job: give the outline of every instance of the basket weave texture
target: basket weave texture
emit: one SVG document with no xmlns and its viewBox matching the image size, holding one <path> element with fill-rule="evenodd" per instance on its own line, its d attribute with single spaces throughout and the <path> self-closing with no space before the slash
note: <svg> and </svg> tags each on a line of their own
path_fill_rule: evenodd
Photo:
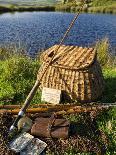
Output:
<svg viewBox="0 0 116 155">
<path fill-rule="evenodd" d="M 42 79 L 41 84 L 41 88 L 44 87 L 57 89 L 62 90 L 63 94 L 63 98 L 67 99 L 69 101 L 76 100 L 80 102 L 90 102 L 94 101 L 99 97 L 101 96 L 104 88 L 104 81 L 102 73 L 101 68 L 97 60 L 96 53 L 96 51 L 92 48 L 86 48 L 74 46 L 70 46 L 62 45 L 57 52 L 52 61 L 52 62 L 46 71 Z M 44 64 L 48 63 L 49 61 L 52 57 L 54 53 L 54 52 L 58 45 L 54 45 L 54 46 L 50 48 L 41 54 L 40 59 L 42 63 L 42 64 L 40 69 L 44 68 Z M 38 75 L 38 80 L 39 78 L 39 73 Z"/>
</svg>

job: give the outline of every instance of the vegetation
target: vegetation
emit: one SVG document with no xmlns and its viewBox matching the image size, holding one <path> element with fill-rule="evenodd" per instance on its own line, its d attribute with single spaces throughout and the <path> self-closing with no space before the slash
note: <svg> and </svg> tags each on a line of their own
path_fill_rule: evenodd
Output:
<svg viewBox="0 0 116 155">
<path fill-rule="evenodd" d="M 36 75 L 39 68 L 40 64 L 38 59 L 33 59 L 28 56 L 27 55 L 24 49 L 18 48 L 14 45 L 10 45 L 12 46 L 7 46 L 0 47 L 0 101 L 1 103 L 5 101 L 5 103 L 7 102 L 11 102 L 14 104 L 17 102 L 23 102 L 26 96 L 32 87 L 36 79 Z M 114 84 L 116 79 L 116 67 L 115 69 L 116 63 L 116 57 L 111 55 L 111 48 L 109 44 L 108 38 L 104 38 L 104 39 L 97 41 L 96 45 L 95 46 L 96 49 L 98 54 L 97 55 L 99 61 L 103 69 L 103 73 L 106 80 L 107 85 L 106 83 L 107 88 L 106 95 L 102 100 L 104 99 L 105 103 L 107 98 L 109 98 L 108 102 L 113 102 L 116 100 L 116 96 L 113 94 L 116 92 L 116 88 Z M 40 95 L 35 102 L 40 102 Z"/>
<path fill-rule="evenodd" d="M 6 5 L 4 6 L 0 6 L 0 13 L 8 12 L 12 12 L 16 11 L 20 12 L 27 11 L 55 11 L 55 7 L 53 6 L 20 6 L 10 5 Z"/>
<path fill-rule="evenodd" d="M 53 3 L 53 1 L 52 0 L 47 3 L 44 3 L 47 1 L 39 2 L 37 1 L 28 1 L 30 2 L 25 1 L 21 2 L 23 1 L 18 2 L 14 0 L 6 3 L 5 3 L 1 1 L 0 2 L 1 3 L 0 10 L 1 13 L 5 12 L 22 11 L 61 11 L 74 12 L 78 12 L 79 8 L 80 10 L 81 2 L 75 2 L 75 0 L 69 0 L 69 2 L 66 1 L 65 3 Z M 97 13 L 95 12 L 106 13 L 116 13 L 116 1 L 114 0 L 86 0 L 86 3 L 82 11 L 85 12 L 92 12 Z M 41 6 L 41 2 L 42 2 L 42 5 Z"/>
<path fill-rule="evenodd" d="M 99 0 L 101 1 L 97 0 L 93 0 L 92 3 L 93 6 L 107 6 L 111 5 L 116 4 L 116 1 L 114 0 Z"/>
<path fill-rule="evenodd" d="M 91 1 L 93 2 L 89 4 L 91 6 L 89 7 L 88 8 L 88 12 L 94 12 L 109 13 L 116 13 L 116 1 L 114 0 L 99 0 L 101 1 L 97 0 L 93 0 L 95 1 Z"/>
<path fill-rule="evenodd" d="M 4 5 L 8 4 L 7 5 L 9 4 L 17 6 L 50 6 L 56 3 L 54 0 L 32 0 L 34 1 L 30 0 L 19 0 L 21 1 L 13 0 L 8 1 L 10 0 L 0 0 L 0 3 Z"/>
<path fill-rule="evenodd" d="M 97 55 L 98 59 L 100 63 L 103 67 L 110 67 L 110 68 L 115 66 L 116 64 L 115 65 L 116 59 L 116 57 L 111 55 L 112 51 L 111 47 L 110 46 L 108 38 L 104 38 L 104 39 L 97 41 L 95 48 L 96 48 L 98 54 Z"/>
<path fill-rule="evenodd" d="M 0 100 L 1 104 L 4 103 L 10 103 L 14 104 L 18 102 L 19 103 L 23 102 L 31 89 L 36 79 L 37 70 L 38 70 L 40 64 L 39 64 L 37 59 L 33 60 L 33 59 L 29 57 L 24 54 L 24 51 L 21 49 L 16 50 L 15 46 L 11 47 L 1 47 L 0 52 Z M 38 95 L 36 99 L 36 102 L 40 101 L 40 96 Z M 23 55 L 22 53 L 23 51 Z"/>
<path fill-rule="evenodd" d="M 52 0 L 32 0 L 34 1 L 30 0 L 19 0 L 21 1 L 13 0 L 8 1 L 10 0 L 0 0 L 0 13 L 9 12 L 20 11 L 18 12 L 27 11 L 55 11 L 55 7 L 52 5 L 54 5 L 54 1 Z"/>
<path fill-rule="evenodd" d="M 36 79 L 36 75 L 38 70 L 40 66 L 39 60 L 38 58 L 34 59 L 30 58 L 26 53 L 24 49 L 18 48 L 17 49 L 14 45 L 6 47 L 4 46 L 0 48 L 0 104 L 10 104 L 23 103 L 27 95 L 31 89 Z M 89 127 L 90 125 L 89 123 L 87 126 L 88 120 L 87 121 L 88 115 L 82 115 L 84 114 L 76 115 L 72 115 L 67 118 L 71 120 L 71 121 L 76 122 L 80 125 L 75 129 L 81 134 L 83 133 L 82 137 L 89 138 L 97 140 L 99 139 L 100 144 L 104 144 L 105 146 L 106 151 L 105 155 L 115 154 L 116 142 L 116 137 L 115 133 L 116 129 L 116 108 L 111 108 L 113 109 L 106 110 L 95 118 L 94 123 L 95 121 L 97 125 L 97 129 L 93 131 L 93 129 L 91 132 Z M 108 103 L 116 102 L 116 87 L 115 83 L 116 79 L 116 70 L 115 63 L 116 57 L 110 56 L 109 51 L 111 48 L 109 47 L 109 43 L 107 38 L 101 40 L 96 43 L 96 47 L 98 54 L 98 58 L 102 66 L 104 78 L 105 78 L 106 86 L 105 91 L 102 97 L 99 101 L 101 102 Z M 71 146 L 73 145 L 69 143 L 69 149 L 62 154 L 67 155 L 74 155 L 75 153 L 81 155 L 90 155 L 92 154 L 88 152 L 79 153 L 79 150 L 75 149 Z M 34 98 L 32 103 L 40 103 L 41 101 L 41 93 L 39 90 Z M 97 131 L 102 132 L 102 140 L 101 137 L 97 136 Z M 54 154 L 53 152 L 48 151 L 48 154 Z M 104 139 L 104 135 L 105 133 L 105 137 Z M 56 155 L 57 153 L 55 152 Z"/>
<path fill-rule="evenodd" d="M 86 1 L 86 3 L 82 11 L 85 12 L 89 12 L 98 13 L 96 12 L 101 13 L 116 13 L 116 1 L 114 0 L 92 0 L 90 1 Z M 73 0 L 69 2 L 68 3 L 56 5 L 56 10 L 58 11 L 62 11 L 77 12 L 79 10 L 81 3 L 79 2 L 75 3 L 75 1 Z"/>
<path fill-rule="evenodd" d="M 106 85 L 105 91 L 101 100 L 102 102 L 107 103 L 111 103 L 116 102 L 116 85 L 114 84 L 116 80 L 116 56 L 112 56 L 110 53 L 112 52 L 108 39 L 109 38 L 105 38 L 101 40 L 100 40 L 96 43 L 96 47 L 95 47 L 97 51 L 97 57 L 102 67 L 103 74 L 105 79 Z"/>
</svg>

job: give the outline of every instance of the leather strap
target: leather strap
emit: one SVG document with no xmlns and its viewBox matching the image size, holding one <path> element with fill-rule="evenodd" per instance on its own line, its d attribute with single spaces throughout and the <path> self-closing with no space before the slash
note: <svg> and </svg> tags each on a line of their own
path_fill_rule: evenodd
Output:
<svg viewBox="0 0 116 155">
<path fill-rule="evenodd" d="M 49 120 L 48 127 L 48 133 L 52 139 L 52 128 L 55 122 L 56 118 L 56 117 L 55 113 L 53 113 L 50 118 Z"/>
</svg>

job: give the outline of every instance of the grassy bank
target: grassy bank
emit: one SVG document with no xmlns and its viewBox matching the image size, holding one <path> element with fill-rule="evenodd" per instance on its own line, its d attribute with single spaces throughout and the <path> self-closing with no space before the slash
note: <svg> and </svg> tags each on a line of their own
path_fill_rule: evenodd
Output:
<svg viewBox="0 0 116 155">
<path fill-rule="evenodd" d="M 84 9 L 83 7 L 82 12 L 95 13 L 108 13 L 115 14 L 116 12 L 116 3 L 114 4 L 108 5 L 104 6 L 106 5 L 99 6 L 89 5 L 89 4 L 84 6 Z M 55 9 L 57 11 L 72 12 L 78 12 L 80 8 L 80 5 L 77 5 L 73 3 L 69 3 L 65 4 L 57 5 Z"/>
<path fill-rule="evenodd" d="M 93 0 L 86 2 L 82 11 L 84 12 L 101 13 L 116 13 L 116 1 L 114 0 Z M 70 2 L 68 3 L 56 5 L 56 10 L 59 11 L 64 11 L 75 12 L 79 11 L 79 9 L 81 5 L 81 3 L 79 2 L 76 3 L 74 0 L 70 0 Z"/>
<path fill-rule="evenodd" d="M 33 59 L 27 56 L 26 55 L 22 49 L 15 49 L 17 48 L 13 45 L 6 47 L 1 47 L 0 50 L 0 100 L 1 104 L 8 103 L 15 104 L 24 102 L 25 99 L 27 95 L 31 89 L 36 79 L 37 70 L 38 70 L 40 65 L 37 59 Z M 38 93 L 36 100 L 36 102 L 40 102 L 40 96 Z"/>
<path fill-rule="evenodd" d="M 32 87 L 36 79 L 36 75 L 38 70 L 40 66 L 39 60 L 38 58 L 34 59 L 31 58 L 27 56 L 26 52 L 24 52 L 24 49 L 18 49 L 14 46 L 10 46 L 6 47 L 1 47 L 0 50 L 0 104 L 17 104 L 23 103 L 25 99 Z M 77 138 L 84 138 L 88 140 L 89 141 L 95 141 L 98 145 L 98 147 L 103 147 L 105 150 L 105 155 L 111 155 L 115 154 L 116 142 L 116 137 L 115 133 L 116 129 L 116 108 L 113 108 L 109 110 L 106 110 L 99 115 L 94 119 L 94 122 L 96 122 L 95 129 L 94 126 L 92 131 L 90 127 L 90 122 L 88 122 L 88 115 L 82 115 L 84 114 L 76 115 L 71 115 L 67 118 L 76 123 L 78 124 L 77 131 L 80 135 L 81 136 Z M 102 97 L 99 101 L 102 102 L 109 103 L 116 102 L 116 87 L 115 83 L 116 79 L 116 57 L 110 55 L 109 52 L 109 46 L 108 39 L 106 38 L 96 43 L 95 48 L 97 49 L 98 57 L 100 63 L 102 67 L 106 85 L 105 90 L 105 91 Z M 92 155 L 97 153 L 93 151 L 90 154 L 90 151 L 84 150 L 80 152 L 79 147 L 81 146 L 76 147 L 75 143 L 71 143 L 71 139 L 70 138 L 68 144 L 68 148 L 69 149 L 65 150 L 65 147 L 61 146 L 63 148 L 61 153 L 60 147 L 58 151 L 57 152 L 57 147 L 55 143 L 54 145 L 54 150 L 48 150 L 48 154 L 51 155 L 61 154 L 68 155 L 72 155 L 76 154 L 83 155 Z M 41 97 L 41 93 L 39 90 L 34 98 L 32 103 L 40 103 Z M 99 130 L 101 136 L 97 135 Z M 56 151 L 55 153 L 53 152 Z"/>
<path fill-rule="evenodd" d="M 18 48 L 14 45 L 10 45 L 8 46 L 4 46 L 0 48 L 0 89 L 0 101 L 4 103 L 10 102 L 14 104 L 18 102 L 19 103 L 24 102 L 25 99 L 29 91 L 32 87 L 36 79 L 36 75 L 40 65 L 38 59 L 33 59 L 28 56 L 27 55 L 24 49 Z M 116 91 L 115 85 L 114 87 L 112 87 L 116 77 L 116 68 L 115 70 L 116 62 L 116 57 L 110 55 L 109 48 L 111 50 L 109 43 L 108 38 L 104 38 L 96 43 L 95 47 L 97 51 L 98 55 L 98 59 L 103 69 L 103 73 L 107 83 L 108 83 L 107 87 L 109 92 L 106 92 L 106 96 L 102 99 L 104 99 L 108 97 L 110 103 L 115 101 L 115 96 L 111 96 L 114 94 L 111 94 Z M 40 102 L 40 96 L 33 101 L 36 102 Z M 112 79 L 112 81 L 110 81 L 110 76 Z M 114 91 L 109 90 L 114 89 Z M 105 99 L 104 102 L 106 102 Z"/>
</svg>

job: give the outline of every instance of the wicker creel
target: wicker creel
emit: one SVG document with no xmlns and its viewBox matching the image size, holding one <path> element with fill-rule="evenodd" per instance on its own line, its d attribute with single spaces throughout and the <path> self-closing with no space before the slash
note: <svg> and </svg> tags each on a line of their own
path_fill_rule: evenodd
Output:
<svg viewBox="0 0 116 155">
<path fill-rule="evenodd" d="M 50 88 L 52 88 L 62 90 L 63 98 L 67 99 L 71 101 L 76 100 L 80 102 L 89 102 L 94 101 L 99 97 L 100 97 L 103 91 L 104 87 L 104 81 L 101 69 L 96 56 L 96 50 L 92 48 L 86 48 L 74 46 L 70 46 L 62 45 L 59 49 L 52 62 L 46 71 L 42 79 L 41 84 L 41 88 L 45 87 Z M 50 48 L 41 54 L 40 59 L 43 65 L 41 65 L 41 69 L 43 68 L 44 64 L 48 62 L 49 60 L 53 55 L 53 53 L 58 45 L 54 45 L 54 46 Z M 39 75 L 38 73 L 38 77 L 39 79 Z"/>
</svg>

